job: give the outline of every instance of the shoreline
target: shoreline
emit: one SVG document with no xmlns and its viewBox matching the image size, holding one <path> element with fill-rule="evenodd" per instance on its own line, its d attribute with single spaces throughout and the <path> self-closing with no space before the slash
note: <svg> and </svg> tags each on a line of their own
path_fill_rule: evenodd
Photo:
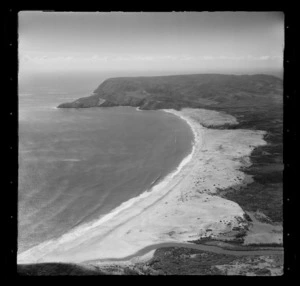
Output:
<svg viewBox="0 0 300 286">
<path fill-rule="evenodd" d="M 118 214 L 124 209 L 129 207 L 145 195 L 153 189 L 157 185 L 162 182 L 166 180 L 170 180 L 174 173 L 179 172 L 182 166 L 192 152 L 193 148 L 194 141 L 193 132 L 189 130 L 190 126 L 183 126 L 185 132 L 192 132 L 192 136 L 190 135 L 189 139 L 183 151 L 179 156 L 178 162 L 172 166 L 168 166 L 159 172 L 157 176 L 153 176 L 153 181 L 141 187 L 141 192 L 137 194 L 131 194 L 126 198 L 122 201 L 115 203 L 112 207 L 108 208 L 97 215 L 90 219 L 88 215 L 82 218 L 82 221 L 81 221 L 71 228 L 67 229 L 64 233 L 57 234 L 48 239 L 25 248 L 23 247 L 19 253 L 20 254 L 50 240 L 57 240 L 65 234 L 71 231 L 76 231 L 82 228 L 89 227 L 95 222 L 103 222 Z M 128 110 L 134 109 L 130 106 L 117 106 L 112 108 L 119 112 L 123 113 L 123 109 Z M 166 120 L 165 112 L 159 111 L 153 111 L 161 113 L 163 117 L 162 121 Z M 61 159 L 61 161 L 81 161 L 78 159 Z M 176 119 L 175 123 L 183 119 L 174 118 Z M 148 112 L 143 110 L 142 110 L 135 109 L 141 112 Z M 53 108 L 58 109 L 57 106 Z M 101 108 L 104 110 L 107 108 Z"/>
<path fill-rule="evenodd" d="M 237 129 L 233 130 L 223 130 L 207 129 L 204 125 L 223 125 L 227 123 L 236 124 L 235 118 L 215 111 L 185 109 L 181 111 L 169 110 L 163 110 L 181 118 L 187 122 L 192 129 L 194 136 L 194 142 L 192 151 L 180 164 L 177 169 L 156 185 L 152 189 L 122 204 L 112 212 L 96 221 L 79 227 L 57 239 L 48 241 L 30 249 L 18 255 L 18 263 L 61 262 L 81 262 L 89 260 L 126 257 L 150 245 L 161 243 L 183 242 L 201 237 L 216 235 L 228 231 L 229 228 L 246 226 L 246 222 L 243 218 L 244 212 L 236 203 L 220 198 L 215 195 L 217 188 L 224 188 L 234 185 L 238 181 L 247 181 L 246 175 L 239 170 L 240 167 L 249 164 L 246 159 L 255 147 L 266 143 L 262 138 L 265 132 L 259 131 Z"/>
<path fill-rule="evenodd" d="M 79 231 L 83 232 L 88 229 L 99 225 L 107 221 L 117 215 L 124 210 L 131 207 L 135 202 L 141 199 L 145 199 L 149 193 L 151 193 L 154 188 L 158 188 L 165 184 L 172 179 L 172 177 L 179 173 L 183 166 L 188 163 L 191 159 L 192 155 L 194 151 L 195 138 L 193 137 L 191 150 L 182 160 L 176 168 L 170 171 L 165 177 L 156 179 L 154 184 L 151 184 L 150 188 L 147 189 L 143 192 L 137 196 L 131 198 L 123 202 L 118 206 L 113 209 L 107 213 L 102 215 L 97 219 L 87 222 L 77 226 L 66 233 L 56 238 L 51 239 L 34 246 L 18 254 L 18 258 L 29 252 L 34 251 L 38 248 L 42 248 L 46 247 L 50 244 L 66 236 L 71 233 Z M 187 120 L 179 116 L 183 120 L 188 124 L 189 128 L 191 128 L 193 135 L 194 136 L 193 128 Z M 139 111 L 143 111 L 137 107 L 136 110 Z M 169 111 L 162 110 L 161 111 L 167 112 Z M 58 109 L 57 107 L 54 108 Z"/>
</svg>

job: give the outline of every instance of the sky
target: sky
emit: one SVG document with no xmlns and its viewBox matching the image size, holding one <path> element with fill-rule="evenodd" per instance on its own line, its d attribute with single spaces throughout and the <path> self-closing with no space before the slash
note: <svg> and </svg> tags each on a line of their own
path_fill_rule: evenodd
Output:
<svg viewBox="0 0 300 286">
<path fill-rule="evenodd" d="M 283 64 L 284 36 L 284 15 L 280 12 L 144 12 L 134 13 L 130 12 L 59 12 L 23 11 L 19 14 L 19 73 L 50 72 L 80 72 L 131 71 L 140 72 L 144 71 L 177 73 L 251 73 L 269 71 L 281 71 Z"/>
</svg>

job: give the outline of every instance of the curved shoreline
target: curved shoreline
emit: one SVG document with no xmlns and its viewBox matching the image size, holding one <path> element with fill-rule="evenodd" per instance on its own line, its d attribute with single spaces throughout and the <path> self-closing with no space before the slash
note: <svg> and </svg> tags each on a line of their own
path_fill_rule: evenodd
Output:
<svg viewBox="0 0 300 286">
<path fill-rule="evenodd" d="M 108 213 L 103 215 L 98 219 L 85 223 L 74 228 L 70 231 L 63 235 L 58 238 L 46 241 L 37 245 L 18 254 L 18 260 L 22 261 L 22 256 L 28 256 L 32 252 L 34 252 L 40 248 L 47 248 L 47 246 L 62 238 L 68 239 L 68 235 L 78 231 L 82 233 L 90 228 L 96 227 L 107 221 L 133 205 L 138 201 L 146 198 L 154 190 L 168 183 L 172 178 L 178 174 L 183 167 L 191 160 L 194 152 L 195 138 L 195 134 L 193 128 L 188 121 L 180 116 L 181 119 L 185 121 L 190 128 L 193 134 L 193 139 L 191 151 L 188 155 L 184 157 L 177 167 L 168 174 L 163 178 L 159 178 L 155 180 L 155 183 L 151 184 L 150 189 L 147 189 L 142 193 L 137 196 L 130 199 L 122 203 Z M 159 199 L 147 207 L 147 209 L 164 197 L 166 194 Z M 139 111 L 144 111 L 137 108 L 135 109 Z M 108 234 L 114 230 L 113 228 L 111 231 L 107 232 Z M 27 263 L 26 261 L 21 263 Z"/>
<path fill-rule="evenodd" d="M 249 130 L 216 130 L 208 129 L 200 125 L 211 124 L 221 125 L 230 122 L 235 125 L 235 118 L 214 111 L 185 109 L 181 111 L 164 110 L 185 119 L 192 129 L 195 139 L 195 143 L 191 154 L 184 159 L 168 181 L 164 180 L 156 185 L 151 192 L 144 192 L 138 198 L 126 205 L 122 204 L 118 210 L 91 224 L 87 224 L 64 235 L 58 239 L 45 242 L 22 253 L 18 257 L 18 263 L 59 262 L 81 262 L 89 260 L 126 257 L 146 247 L 160 243 L 178 243 L 207 236 L 207 230 L 210 229 L 209 235 L 216 235 L 225 232 L 234 227 L 243 227 L 246 223 L 243 219 L 244 211 L 235 203 L 221 198 L 214 195 L 218 187 L 225 188 L 236 183 L 237 178 L 245 179 L 245 174 L 238 169 L 246 163 L 239 160 L 249 156 L 255 146 L 266 144 L 262 137 L 264 132 Z"/>
</svg>

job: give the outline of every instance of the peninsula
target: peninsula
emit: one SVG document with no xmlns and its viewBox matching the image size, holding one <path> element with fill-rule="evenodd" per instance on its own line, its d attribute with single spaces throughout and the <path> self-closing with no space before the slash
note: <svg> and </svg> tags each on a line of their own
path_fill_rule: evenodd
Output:
<svg viewBox="0 0 300 286">
<path fill-rule="evenodd" d="M 185 107 L 194 108 L 211 108 L 215 109 L 224 108 L 235 109 L 245 107 L 251 108 L 257 106 L 261 107 L 271 104 L 282 103 L 282 80 L 273 76 L 267 75 L 233 75 L 211 74 L 196 74 L 194 75 L 181 75 L 149 77 L 124 77 L 107 79 L 97 88 L 91 96 L 81 98 L 71 103 L 64 103 L 58 106 L 58 108 L 78 108 L 120 106 L 131 106 L 138 107 L 142 110 L 153 109 L 174 109 L 178 110 Z"/>
<path fill-rule="evenodd" d="M 176 267 L 176 274 L 241 274 L 245 273 L 256 275 L 282 275 L 282 138 L 283 84 L 281 79 L 268 75 L 241 75 L 197 74 L 153 77 L 127 77 L 106 79 L 90 96 L 81 98 L 73 102 L 60 104 L 57 108 L 77 108 L 125 106 L 137 107 L 141 110 L 161 109 L 173 116 L 179 116 L 188 123 L 194 134 L 194 145 L 192 153 L 186 158 L 168 180 L 158 185 L 150 192 L 146 192 L 133 202 L 128 202 L 118 208 L 111 214 L 91 223 L 80 229 L 80 233 L 75 229 L 58 239 L 46 242 L 20 254 L 18 258 L 20 274 L 32 270 L 30 263 L 38 263 L 36 267 L 47 267 L 48 263 L 77 263 L 87 271 L 93 271 L 100 274 L 172 274 Z"/>
</svg>

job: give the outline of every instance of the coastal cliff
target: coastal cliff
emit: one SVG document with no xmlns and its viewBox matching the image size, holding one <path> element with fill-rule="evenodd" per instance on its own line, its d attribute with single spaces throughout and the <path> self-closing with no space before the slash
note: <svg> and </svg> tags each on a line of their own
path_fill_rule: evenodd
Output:
<svg viewBox="0 0 300 286">
<path fill-rule="evenodd" d="M 58 108 L 77 108 L 121 106 L 129 106 L 138 107 L 143 110 L 156 109 L 174 109 L 179 110 L 186 107 L 195 108 L 204 108 L 229 107 L 233 105 L 238 106 L 258 106 L 267 105 L 271 103 L 282 103 L 282 80 L 276 77 L 268 75 L 233 75 L 211 74 L 195 74 L 191 75 L 158 76 L 154 77 L 129 77 L 111 78 L 104 81 L 94 92 L 91 96 L 80 98 L 74 102 L 64 103 L 58 106 Z"/>
</svg>

